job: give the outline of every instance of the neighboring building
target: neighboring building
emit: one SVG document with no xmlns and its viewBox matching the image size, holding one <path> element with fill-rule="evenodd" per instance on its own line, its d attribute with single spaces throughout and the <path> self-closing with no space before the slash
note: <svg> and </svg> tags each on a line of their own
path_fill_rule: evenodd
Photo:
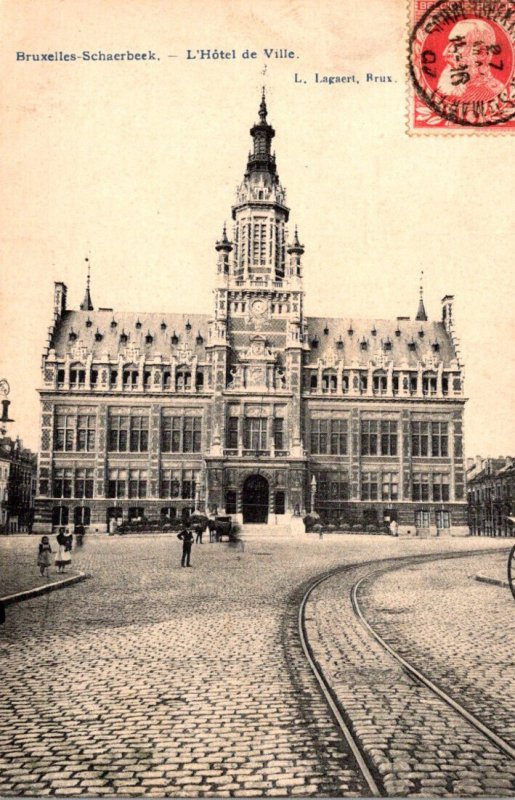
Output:
<svg viewBox="0 0 515 800">
<path fill-rule="evenodd" d="M 428 321 L 422 298 L 415 319 L 371 320 L 313 318 L 305 316 L 302 259 L 304 249 L 296 232 L 287 234 L 289 211 L 270 146 L 275 133 L 268 122 L 264 96 L 252 131 L 253 149 L 233 207 L 231 240 L 225 227 L 218 243 L 213 315 L 125 312 L 93 308 L 89 284 L 79 311 L 67 309 L 65 284 L 55 285 L 54 316 L 43 358 L 41 453 L 37 507 L 37 528 L 81 523 L 103 531 L 111 518 L 177 516 L 196 508 L 231 515 L 248 523 L 288 518 L 295 526 L 310 505 L 312 478 L 316 480 L 315 509 L 329 519 L 381 524 L 396 517 L 400 531 L 467 533 L 463 447 L 463 377 L 453 325 L 453 297 L 443 297 L 441 321 Z"/>
<path fill-rule="evenodd" d="M 4 533 L 21 532 L 31 532 L 34 514 L 34 500 L 36 484 L 37 466 L 37 455 L 25 448 L 19 438 L 14 440 L 5 436 L 0 441 L 0 531 Z"/>
<path fill-rule="evenodd" d="M 467 487 L 469 522 L 470 531 L 473 535 L 488 536 L 513 536 L 515 532 L 514 526 L 515 518 L 515 466 L 512 457 L 487 458 L 483 459 L 479 457 L 467 464 Z"/>
</svg>

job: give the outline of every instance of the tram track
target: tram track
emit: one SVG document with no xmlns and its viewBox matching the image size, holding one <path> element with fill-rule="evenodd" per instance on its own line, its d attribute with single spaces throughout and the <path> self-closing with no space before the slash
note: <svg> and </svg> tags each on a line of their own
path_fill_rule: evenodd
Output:
<svg viewBox="0 0 515 800">
<path fill-rule="evenodd" d="M 298 632 L 303 652 L 338 728 L 346 741 L 352 753 L 372 797 L 387 795 L 380 773 L 374 760 L 366 750 L 354 730 L 352 717 L 341 703 L 317 659 L 309 640 L 307 629 L 307 609 L 310 597 L 318 587 L 334 578 L 354 572 L 362 573 L 364 569 L 370 570 L 352 582 L 349 594 L 350 602 L 354 616 L 364 628 L 370 637 L 400 665 L 404 673 L 424 688 L 483 736 L 503 755 L 515 760 L 515 750 L 511 745 L 485 724 L 442 688 L 420 671 L 384 640 L 367 619 L 359 602 L 359 594 L 365 583 L 369 582 L 386 573 L 426 563 L 478 556 L 477 550 L 454 552 L 377 560 L 345 565 L 319 576 L 308 585 L 301 600 L 298 611 Z M 491 553 L 504 553 L 506 548 L 499 548 Z"/>
</svg>

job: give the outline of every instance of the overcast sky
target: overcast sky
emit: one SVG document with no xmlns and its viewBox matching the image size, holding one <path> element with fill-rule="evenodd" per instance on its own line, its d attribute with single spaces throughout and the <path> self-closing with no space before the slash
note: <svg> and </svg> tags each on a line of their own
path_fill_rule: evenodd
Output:
<svg viewBox="0 0 515 800">
<path fill-rule="evenodd" d="M 93 303 L 121 310 L 211 313 L 216 254 L 213 246 L 230 214 L 251 142 L 249 129 L 256 120 L 262 82 L 267 85 L 269 118 L 276 130 L 275 146 L 280 177 L 303 245 L 307 314 L 379 319 L 416 314 L 420 270 L 424 271 L 426 309 L 431 318 L 441 319 L 440 300 L 445 294 L 455 294 L 455 321 L 466 369 L 466 455 L 506 455 L 514 452 L 512 417 L 513 375 L 513 141 L 510 137 L 406 135 L 405 2 L 375 0 L 328 2 L 265 0 L 259 3 L 195 2 L 136 2 L 34 3 L 18 0 L 0 8 L 2 151 L 0 162 L 2 243 L 0 375 L 11 383 L 13 428 L 31 448 L 38 448 L 40 363 L 52 311 L 53 281 L 66 282 L 70 308 L 77 308 L 85 290 L 85 256 L 91 257 Z M 127 52 L 155 52 L 160 60 L 121 62 L 83 61 L 16 61 L 16 53 Z M 237 59 L 187 59 L 187 50 L 236 50 Z M 316 75 L 355 76 L 359 83 L 316 84 Z M 296 52 L 294 59 L 264 57 L 264 47 Z M 367 73 L 392 76 L 392 82 L 366 82 Z M 241 59 L 245 49 L 258 52 L 257 59 Z"/>
</svg>

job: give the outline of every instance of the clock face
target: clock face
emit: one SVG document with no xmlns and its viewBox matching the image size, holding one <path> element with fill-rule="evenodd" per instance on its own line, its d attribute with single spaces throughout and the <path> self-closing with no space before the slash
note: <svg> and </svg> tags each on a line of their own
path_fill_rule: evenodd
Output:
<svg viewBox="0 0 515 800">
<path fill-rule="evenodd" d="M 267 302 L 263 299 L 255 299 L 252 304 L 252 313 L 256 315 L 262 315 L 266 312 L 267 308 Z"/>
</svg>

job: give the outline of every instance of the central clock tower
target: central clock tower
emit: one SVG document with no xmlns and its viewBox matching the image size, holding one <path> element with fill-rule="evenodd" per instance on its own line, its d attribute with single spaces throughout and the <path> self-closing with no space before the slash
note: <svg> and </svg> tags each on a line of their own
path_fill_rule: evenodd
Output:
<svg viewBox="0 0 515 800">
<path fill-rule="evenodd" d="M 275 155 L 270 148 L 276 132 L 268 122 L 264 89 L 259 109 L 259 121 L 249 130 L 253 140 L 253 148 L 249 155 L 243 180 L 236 192 L 236 202 L 232 209 L 233 230 L 230 241 L 225 225 L 221 238 L 216 244 L 218 258 L 215 294 L 215 312 L 211 333 L 220 343 L 231 347 L 231 356 L 227 365 L 227 375 L 238 358 L 238 351 L 249 346 L 249 336 L 259 334 L 265 338 L 268 344 L 281 350 L 283 362 L 287 360 L 285 350 L 290 346 L 300 347 L 304 338 L 302 265 L 301 260 L 304 251 L 296 230 L 289 241 L 287 226 L 290 211 L 286 204 L 286 193 L 279 180 Z"/>
</svg>

